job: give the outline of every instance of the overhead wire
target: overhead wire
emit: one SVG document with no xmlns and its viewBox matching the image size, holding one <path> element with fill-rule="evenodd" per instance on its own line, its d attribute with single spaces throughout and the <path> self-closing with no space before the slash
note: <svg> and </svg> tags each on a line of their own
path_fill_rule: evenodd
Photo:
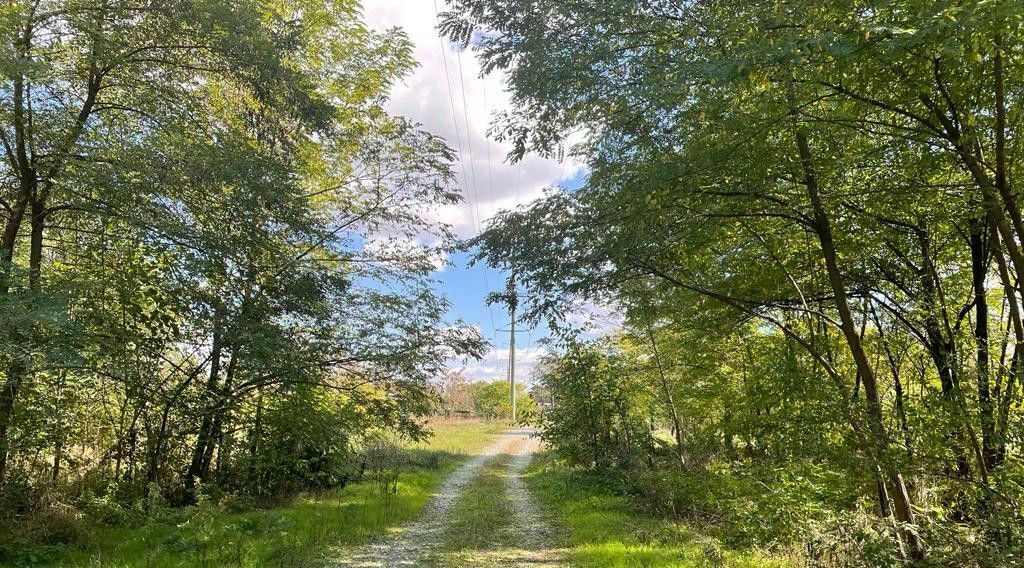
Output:
<svg viewBox="0 0 1024 568">
<path fill-rule="evenodd" d="M 450 75 L 445 42 L 443 38 L 439 37 L 440 46 L 453 123 L 460 160 L 460 167 L 471 221 L 475 234 L 479 234 L 482 229 L 482 220 L 479 207 L 479 197 L 473 153 L 467 101 L 462 63 L 461 52 L 458 52 L 458 66 L 462 99 L 463 115 L 466 134 L 466 143 L 468 151 L 470 174 L 466 174 L 466 154 L 463 150 L 462 141 L 457 114 L 454 91 Z M 487 304 L 491 329 L 491 342 L 497 342 L 495 318 L 492 305 Z M 481 263 L 480 268 L 487 296 L 491 295 L 492 291 L 486 268 Z M 435 12 L 435 19 L 439 22 L 439 12 L 437 0 L 433 0 Z"/>
<path fill-rule="evenodd" d="M 444 39 L 439 36 L 439 43 L 445 75 L 454 131 L 456 139 L 456 144 L 459 154 L 459 165 L 463 180 L 463 184 L 467 191 L 467 201 L 469 198 L 469 183 L 465 168 L 464 153 L 462 147 L 461 133 L 459 128 L 456 107 L 454 97 L 454 90 L 452 86 Z M 479 230 L 479 222 L 474 215 L 474 208 L 470 207 L 470 219 L 473 226 L 474 230 Z M 439 15 L 437 1 L 434 0 L 435 15 L 435 19 L 439 21 Z"/>
</svg>

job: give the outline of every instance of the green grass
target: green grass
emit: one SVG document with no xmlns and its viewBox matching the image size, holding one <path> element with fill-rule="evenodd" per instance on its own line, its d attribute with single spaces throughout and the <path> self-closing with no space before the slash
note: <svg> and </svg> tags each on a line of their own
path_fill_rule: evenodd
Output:
<svg viewBox="0 0 1024 568">
<path fill-rule="evenodd" d="M 444 475 L 445 469 L 404 472 L 400 478 L 397 495 L 384 494 L 372 483 L 355 484 L 322 499 L 298 499 L 291 505 L 273 509 L 232 514 L 224 513 L 213 507 L 199 507 L 192 516 L 180 524 L 152 522 L 140 528 L 116 529 L 101 529 L 96 536 L 95 545 L 84 551 L 71 551 L 52 565 L 63 566 L 146 567 L 259 566 L 315 566 L 321 554 L 333 546 L 356 543 L 393 525 L 413 518 L 421 510 Z"/>
<path fill-rule="evenodd" d="M 513 518 L 513 513 L 507 493 L 504 477 L 511 460 L 511 456 L 503 455 L 492 459 L 482 468 L 481 472 L 466 488 L 455 503 L 451 513 L 451 520 L 445 534 L 442 549 L 450 551 L 482 550 L 511 544 L 512 535 L 508 521 Z"/>
<path fill-rule="evenodd" d="M 434 434 L 428 441 L 411 446 L 415 448 L 443 452 L 459 455 L 470 455 L 481 450 L 490 443 L 492 436 L 505 432 L 510 428 L 509 424 L 499 421 L 451 420 L 436 419 L 428 422 L 428 426 Z"/>
<path fill-rule="evenodd" d="M 228 513 L 210 504 L 175 513 L 176 521 L 152 521 L 139 528 L 100 528 L 95 530 L 89 546 L 84 549 L 71 548 L 39 552 L 40 566 L 126 568 L 258 567 L 265 566 L 298 568 L 322 566 L 326 556 L 339 547 L 361 543 L 392 526 L 414 519 L 428 502 L 445 477 L 466 457 L 488 444 L 493 435 L 507 429 L 507 425 L 495 423 L 438 421 L 430 424 L 436 435 L 426 442 L 412 445 L 409 450 L 413 455 L 435 453 L 435 459 L 411 458 L 414 463 L 432 463 L 432 467 L 407 468 L 400 474 L 395 495 L 383 490 L 374 482 L 355 483 L 321 497 L 297 498 L 288 506 L 238 513 Z"/>
<path fill-rule="evenodd" d="M 786 568 L 794 565 L 786 560 L 772 558 L 757 552 L 728 550 L 717 539 L 668 520 L 655 518 L 638 512 L 625 497 L 614 492 L 609 482 L 597 476 L 577 474 L 565 470 L 549 459 L 542 458 L 535 461 L 527 472 L 527 484 L 541 503 L 557 514 L 567 562 L 572 566 L 601 567 L 643 567 L 648 568 L 687 567 Z"/>
</svg>

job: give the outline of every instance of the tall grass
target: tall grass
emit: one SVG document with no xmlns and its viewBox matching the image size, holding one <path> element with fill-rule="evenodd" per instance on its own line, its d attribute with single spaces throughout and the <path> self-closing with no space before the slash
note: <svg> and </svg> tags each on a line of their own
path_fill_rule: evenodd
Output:
<svg viewBox="0 0 1024 568">
<path fill-rule="evenodd" d="M 575 472 L 565 468 L 549 458 L 540 458 L 533 463 L 527 473 L 527 485 L 542 504 L 557 513 L 563 540 L 566 561 L 572 566 L 587 567 L 634 567 L 657 568 L 679 567 L 788 568 L 792 563 L 753 551 L 731 550 L 717 538 L 692 529 L 684 524 L 644 514 L 625 496 L 618 493 L 616 481 L 598 475 Z"/>
<path fill-rule="evenodd" d="M 341 547 L 358 544 L 390 527 L 414 519 L 429 501 L 445 477 L 467 457 L 488 444 L 493 435 L 507 428 L 504 424 L 474 421 L 432 421 L 429 425 L 435 434 L 428 441 L 401 447 L 401 466 L 386 479 L 375 478 L 317 495 L 301 495 L 281 507 L 230 513 L 231 505 L 203 500 L 196 506 L 169 510 L 138 527 L 82 527 L 89 533 L 85 543 L 26 546 L 23 550 L 10 551 L 12 557 L 1 566 L 41 566 L 118 568 L 309 567 L 321 566 Z M 77 520 L 89 526 L 91 520 L 86 517 Z"/>
</svg>

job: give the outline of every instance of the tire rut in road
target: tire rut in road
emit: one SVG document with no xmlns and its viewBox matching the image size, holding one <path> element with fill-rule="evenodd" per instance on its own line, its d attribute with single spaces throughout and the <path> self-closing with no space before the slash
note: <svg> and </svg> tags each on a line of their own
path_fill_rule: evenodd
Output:
<svg viewBox="0 0 1024 568">
<path fill-rule="evenodd" d="M 461 466 L 447 479 L 419 519 L 391 531 L 384 539 L 347 552 L 331 565 L 337 567 L 366 568 L 416 566 L 518 566 L 545 567 L 561 565 L 557 552 L 553 550 L 554 534 L 535 505 L 522 480 L 522 474 L 539 445 L 531 430 L 514 430 L 498 436 L 493 444 Z M 481 472 L 486 464 L 500 454 L 514 456 L 505 473 L 507 495 L 514 513 L 510 528 L 515 536 L 516 547 L 495 550 L 447 552 L 442 549 L 445 531 L 449 524 L 453 507 L 463 492 Z"/>
</svg>

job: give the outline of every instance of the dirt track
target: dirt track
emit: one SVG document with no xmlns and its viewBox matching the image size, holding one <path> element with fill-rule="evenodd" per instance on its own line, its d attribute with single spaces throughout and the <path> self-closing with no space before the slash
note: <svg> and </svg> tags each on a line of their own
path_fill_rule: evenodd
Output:
<svg viewBox="0 0 1024 568">
<path fill-rule="evenodd" d="M 533 501 L 522 480 L 522 473 L 540 444 L 530 430 L 512 430 L 496 437 L 495 442 L 461 466 L 446 480 L 424 512 L 417 520 L 392 530 L 381 540 L 359 548 L 342 552 L 333 565 L 339 567 L 369 568 L 374 567 L 434 566 L 517 566 L 546 567 L 561 565 L 557 551 L 553 549 L 554 533 Z M 501 455 L 513 456 L 509 466 L 505 471 L 506 493 L 514 518 L 509 520 L 515 539 L 515 546 L 497 550 L 475 551 L 460 551 L 456 558 L 450 558 L 439 549 L 446 529 L 451 519 L 452 508 L 464 490 L 480 473 L 485 464 Z"/>
</svg>

